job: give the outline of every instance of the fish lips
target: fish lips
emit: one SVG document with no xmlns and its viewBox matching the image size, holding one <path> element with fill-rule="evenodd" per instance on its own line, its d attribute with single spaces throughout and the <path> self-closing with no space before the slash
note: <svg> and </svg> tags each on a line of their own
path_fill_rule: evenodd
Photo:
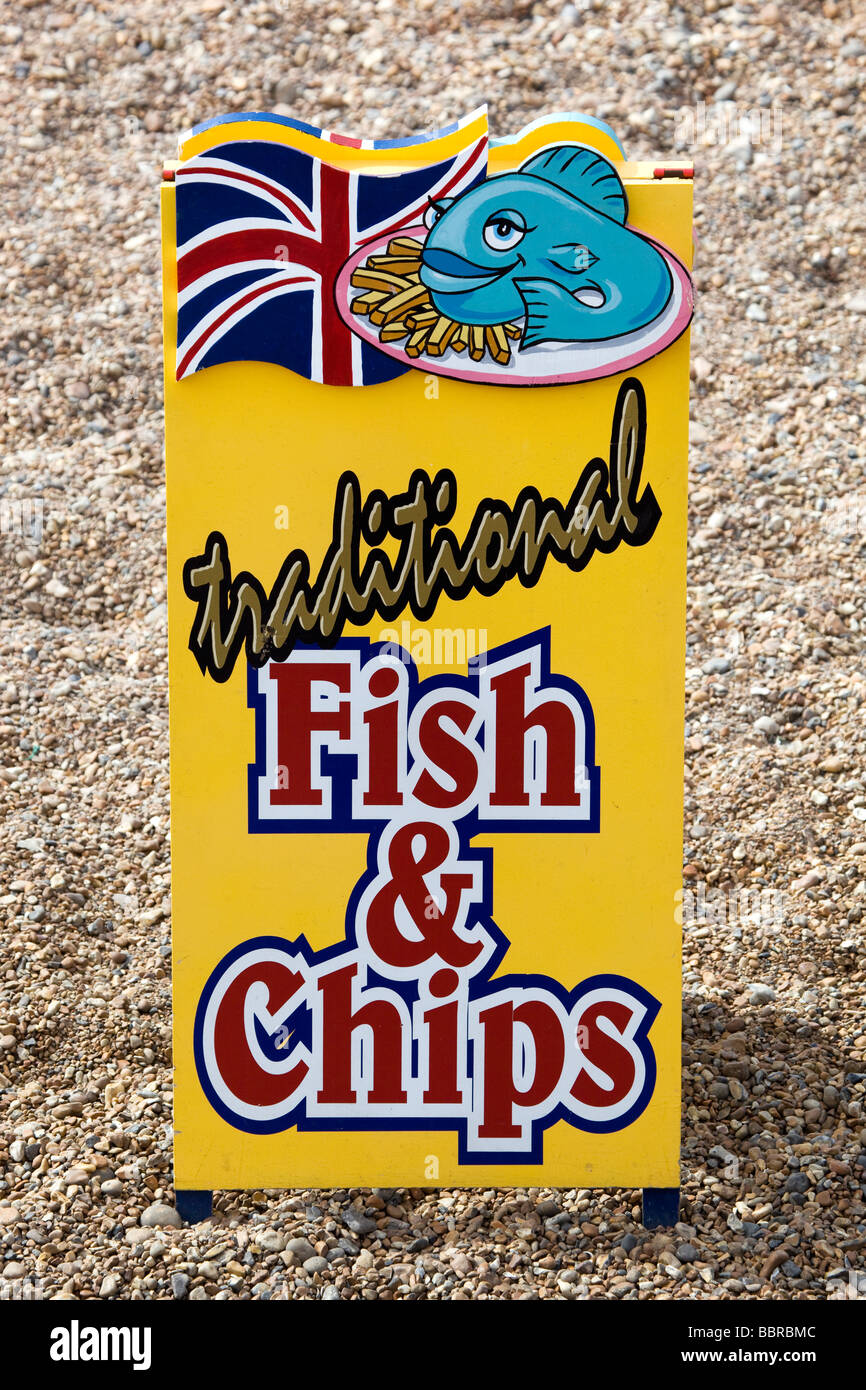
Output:
<svg viewBox="0 0 866 1390">
<path fill-rule="evenodd" d="M 522 263 L 517 259 L 507 265 L 491 270 L 480 266 L 453 252 L 433 248 L 423 252 L 420 279 L 432 291 L 439 294 L 465 294 L 491 285 Z"/>
</svg>

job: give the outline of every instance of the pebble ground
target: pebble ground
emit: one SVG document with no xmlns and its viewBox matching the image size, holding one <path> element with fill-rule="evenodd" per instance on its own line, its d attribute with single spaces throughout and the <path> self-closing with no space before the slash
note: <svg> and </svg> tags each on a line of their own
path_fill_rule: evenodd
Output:
<svg viewBox="0 0 866 1390">
<path fill-rule="evenodd" d="M 863 145 L 866 60 L 861 10 L 847 3 L 534 3 L 518 0 L 154 4 L 18 1 L 0 14 L 0 139 L 5 180 L 0 259 L 5 305 L 0 331 L 0 658 L 0 911 L 0 1277 L 58 1299 L 460 1299 L 839 1299 L 866 1282 L 866 1024 L 863 1017 L 866 802 L 864 775 L 863 555 L 866 538 Z M 633 157 L 692 157 L 698 169 L 686 757 L 683 1211 L 675 1231 L 646 1232 L 636 1191 L 440 1190 L 219 1193 L 213 1223 L 182 1228 L 172 1205 L 168 807 L 157 183 L 178 131 L 216 113 L 267 107 L 368 137 L 435 128 L 487 99 L 497 133 L 556 109 L 581 109 L 610 121 Z M 16 504 L 42 507 L 42 538 L 13 529 Z"/>
</svg>

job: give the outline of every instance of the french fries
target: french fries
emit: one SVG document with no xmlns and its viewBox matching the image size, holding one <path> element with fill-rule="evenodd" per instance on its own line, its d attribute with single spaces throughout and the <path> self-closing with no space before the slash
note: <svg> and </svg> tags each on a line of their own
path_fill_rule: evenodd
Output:
<svg viewBox="0 0 866 1390">
<path fill-rule="evenodd" d="M 506 335 L 501 325 L 493 325 L 485 328 L 485 342 L 488 350 L 495 361 L 502 365 L 507 364 L 510 359 L 510 349 Z"/>
<path fill-rule="evenodd" d="M 377 325 L 389 324 L 392 320 L 402 320 L 410 310 L 417 309 L 428 301 L 428 293 L 426 287 L 419 282 L 389 297 L 370 311 L 370 321 Z"/>
<path fill-rule="evenodd" d="M 350 304 L 353 312 L 367 317 L 377 327 L 381 343 L 404 342 L 404 352 L 413 360 L 425 354 L 436 359 L 449 350 L 459 354 L 468 351 L 471 359 L 479 363 L 488 355 L 496 364 L 506 366 L 511 359 L 511 344 L 522 337 L 522 327 L 509 323 L 488 326 L 464 325 L 439 313 L 420 279 L 422 242 L 413 237 L 399 236 L 390 239 L 386 252 L 376 252 L 352 273 L 351 285 L 361 291 Z"/>
</svg>

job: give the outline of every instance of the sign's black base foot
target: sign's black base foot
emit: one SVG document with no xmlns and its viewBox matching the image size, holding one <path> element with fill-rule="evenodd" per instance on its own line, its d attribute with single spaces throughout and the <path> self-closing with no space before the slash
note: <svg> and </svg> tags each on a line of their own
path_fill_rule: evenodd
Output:
<svg viewBox="0 0 866 1390">
<path fill-rule="evenodd" d="M 213 1194 L 211 1190 L 177 1190 L 175 1196 L 176 1209 L 185 1223 L 194 1224 L 208 1219 L 212 1216 L 213 1206 Z"/>
<path fill-rule="evenodd" d="M 675 1225 L 679 1220 L 680 1188 L 645 1188 L 642 1192 L 642 1204 L 643 1224 L 647 1230 Z"/>
</svg>

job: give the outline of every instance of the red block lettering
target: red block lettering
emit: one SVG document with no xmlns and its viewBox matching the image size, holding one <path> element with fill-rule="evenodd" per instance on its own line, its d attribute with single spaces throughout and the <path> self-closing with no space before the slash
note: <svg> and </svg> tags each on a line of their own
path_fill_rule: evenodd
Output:
<svg viewBox="0 0 866 1390">
<path fill-rule="evenodd" d="M 323 1043 L 322 1084 L 317 1100 L 324 1104 L 355 1104 L 359 1098 L 352 1084 L 352 1038 L 357 1028 L 367 1025 L 373 1032 L 373 1081 L 368 1097 L 369 1103 L 402 1103 L 407 1099 L 402 1084 L 402 1045 L 403 1022 L 398 1007 L 383 1000 L 373 1000 L 352 1011 L 352 981 L 357 972 L 357 963 L 321 977 L 319 984 L 323 1008 L 322 1021 Z"/>
<path fill-rule="evenodd" d="M 520 1135 L 520 1127 L 513 1122 L 514 1104 L 529 1107 L 540 1104 L 553 1093 L 560 1079 L 565 1057 L 565 1045 L 561 1023 L 555 1011 L 543 1001 L 531 1000 L 515 1007 L 509 1000 L 499 1003 L 479 1014 L 485 1029 L 483 1056 L 484 1074 L 484 1117 L 478 1136 L 488 1138 L 514 1138 Z M 528 1088 L 523 1091 L 514 1084 L 514 1023 L 523 1023 L 531 1030 L 535 1046 L 535 1071 Z"/>
<path fill-rule="evenodd" d="M 490 799 L 492 806 L 528 806 L 530 798 L 524 784 L 524 753 L 527 734 L 534 728 L 542 729 L 545 735 L 544 786 L 540 801 L 543 806 L 580 806 L 582 796 L 575 789 L 576 728 L 573 712 L 563 700 L 552 696 L 530 711 L 526 710 L 526 682 L 531 673 L 530 664 L 506 671 L 492 678 L 490 684 L 496 700 L 496 743 L 494 787 Z"/>
<path fill-rule="evenodd" d="M 450 792 L 425 768 L 418 779 L 415 789 L 416 797 L 425 804 L 438 809 L 449 809 L 459 805 L 471 796 L 477 783 L 478 773 L 476 758 L 469 746 L 442 727 L 442 719 L 448 717 L 465 734 L 472 722 L 473 710 L 461 701 L 444 699 L 425 712 L 418 725 L 418 739 L 425 757 L 456 784 Z"/>
<path fill-rule="evenodd" d="M 311 708 L 312 686 L 314 682 L 327 682 L 343 692 L 350 690 L 351 669 L 348 663 L 328 662 L 288 662 L 270 665 L 270 675 L 278 686 L 278 765 L 285 770 L 286 786 L 280 785 L 270 792 L 271 805 L 322 805 L 322 790 L 312 788 L 312 734 L 317 731 L 334 731 L 345 740 L 350 734 L 350 706 L 348 701 L 341 700 L 336 710 Z"/>
<path fill-rule="evenodd" d="M 587 1031 L 581 1046 L 581 1053 L 611 1080 L 612 1087 L 606 1090 L 593 1079 L 585 1068 L 580 1071 L 571 1090 L 575 1099 L 588 1106 L 603 1108 L 615 1104 L 629 1092 L 635 1077 L 635 1062 L 630 1050 L 622 1043 L 599 1027 L 599 1019 L 603 1017 L 611 1022 L 620 1033 L 624 1033 L 631 1019 L 631 1011 L 623 1002 L 603 1000 L 589 1006 L 580 1016 L 580 1026 Z"/>
<path fill-rule="evenodd" d="M 254 985 L 262 983 L 267 986 L 269 1013 L 277 1013 L 297 991 L 303 983 L 303 978 L 277 961 L 264 961 L 250 966 L 239 974 L 228 987 L 220 1003 L 214 1026 L 213 1044 L 216 1069 L 225 1084 L 237 1099 L 248 1105 L 269 1106 L 278 1104 L 289 1097 L 303 1081 L 308 1070 L 306 1063 L 299 1063 L 288 1071 L 276 1074 L 263 1070 L 252 1053 L 246 1040 L 245 1009 L 248 992 Z"/>
</svg>

